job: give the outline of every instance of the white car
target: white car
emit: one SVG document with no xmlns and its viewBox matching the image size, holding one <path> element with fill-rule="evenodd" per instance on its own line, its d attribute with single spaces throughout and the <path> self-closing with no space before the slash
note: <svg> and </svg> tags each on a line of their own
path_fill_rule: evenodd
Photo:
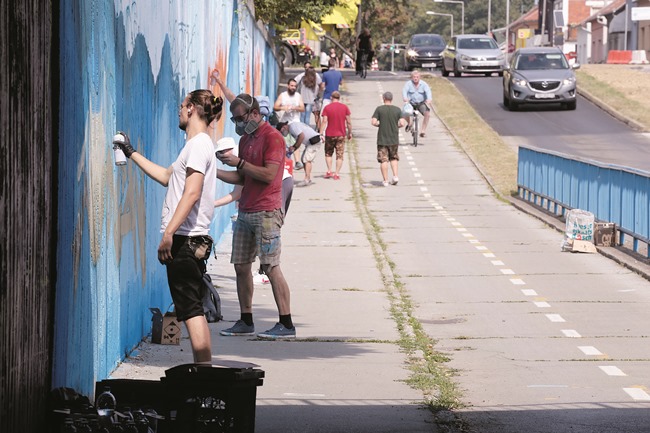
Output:
<svg viewBox="0 0 650 433">
<path fill-rule="evenodd" d="M 486 35 L 472 34 L 467 35 L 458 35 L 453 37 L 451 41 L 442 52 L 442 75 L 446 77 L 451 73 L 458 77 L 464 74 L 482 74 L 489 76 L 496 72 L 501 77 L 506 64 L 506 57 L 492 37 Z"/>
</svg>

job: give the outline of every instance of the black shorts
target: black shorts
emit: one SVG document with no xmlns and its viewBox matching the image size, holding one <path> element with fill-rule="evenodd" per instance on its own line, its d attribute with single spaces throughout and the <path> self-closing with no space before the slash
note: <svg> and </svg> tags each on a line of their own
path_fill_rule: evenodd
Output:
<svg viewBox="0 0 650 433">
<path fill-rule="evenodd" d="M 174 235 L 171 253 L 173 257 L 172 261 L 166 265 L 167 269 L 168 282 L 172 299 L 174 303 L 178 321 L 184 321 L 193 317 L 204 315 L 202 299 L 204 294 L 205 288 L 203 281 L 203 274 L 206 270 L 204 261 L 197 259 L 188 242 L 189 236 Z"/>
</svg>

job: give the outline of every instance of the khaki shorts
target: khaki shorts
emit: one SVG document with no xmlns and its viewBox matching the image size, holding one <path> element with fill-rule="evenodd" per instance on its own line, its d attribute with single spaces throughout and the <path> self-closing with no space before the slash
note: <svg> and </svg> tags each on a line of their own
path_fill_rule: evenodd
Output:
<svg viewBox="0 0 650 433">
<path fill-rule="evenodd" d="M 344 135 L 339 137 L 325 137 L 325 155 L 331 157 L 336 150 L 336 159 L 342 161 L 344 153 L 345 145 L 345 139 Z"/>
<path fill-rule="evenodd" d="M 316 144 L 306 144 L 303 152 L 301 157 L 301 161 L 304 165 L 305 162 L 313 162 L 321 148 L 321 143 L 323 142 L 320 142 Z"/>
<path fill-rule="evenodd" d="M 399 161 L 398 149 L 398 145 L 377 145 L 377 162 L 382 163 L 394 160 Z"/>
</svg>

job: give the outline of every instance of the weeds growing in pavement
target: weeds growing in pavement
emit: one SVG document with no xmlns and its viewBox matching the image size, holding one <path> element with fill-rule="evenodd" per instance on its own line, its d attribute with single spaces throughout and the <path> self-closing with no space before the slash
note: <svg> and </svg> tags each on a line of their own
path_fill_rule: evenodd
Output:
<svg viewBox="0 0 650 433">
<path fill-rule="evenodd" d="M 390 311 L 400 336 L 398 344 L 407 357 L 407 366 L 411 373 L 406 382 L 409 386 L 422 391 L 427 405 L 434 412 L 462 407 L 461 393 L 452 378 L 456 372 L 445 364 L 450 360 L 447 356 L 435 350 L 436 340 L 431 339 L 423 329 L 420 322 L 413 316 L 414 305 L 396 270 L 396 265 L 389 257 L 386 244 L 381 236 L 382 229 L 368 208 L 368 196 L 361 188 L 362 182 L 359 165 L 350 163 L 354 199 L 357 210 L 374 255 L 378 269 L 381 273 L 383 285 L 390 303 Z M 359 152 L 355 141 L 349 143 L 348 148 L 353 156 L 350 160 L 356 160 Z"/>
</svg>

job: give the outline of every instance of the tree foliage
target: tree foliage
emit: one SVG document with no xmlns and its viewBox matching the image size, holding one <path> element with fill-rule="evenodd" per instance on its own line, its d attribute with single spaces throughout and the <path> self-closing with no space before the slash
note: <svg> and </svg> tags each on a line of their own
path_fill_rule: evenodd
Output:
<svg viewBox="0 0 650 433">
<path fill-rule="evenodd" d="M 340 0 L 303 0 L 297 1 L 275 0 L 254 0 L 256 19 L 272 25 L 279 29 L 290 28 L 298 28 L 302 20 L 309 20 L 318 23 L 322 17 L 330 13 L 334 6 L 338 4 Z"/>
<path fill-rule="evenodd" d="M 391 42 L 393 36 L 396 43 L 407 43 L 411 35 L 417 33 L 438 33 L 448 39 L 451 32 L 451 21 L 448 17 L 427 15 L 425 11 L 430 10 L 440 13 L 446 13 L 454 15 L 454 33 L 460 33 L 462 12 L 461 5 L 456 3 L 441 3 L 430 0 L 362 0 L 362 26 L 370 28 L 375 44 Z M 491 29 L 506 27 L 506 4 L 510 1 L 510 23 L 530 10 L 535 5 L 535 0 L 491 0 Z M 477 33 L 481 34 L 487 32 L 488 0 L 463 0 L 465 12 L 465 33 Z"/>
</svg>

